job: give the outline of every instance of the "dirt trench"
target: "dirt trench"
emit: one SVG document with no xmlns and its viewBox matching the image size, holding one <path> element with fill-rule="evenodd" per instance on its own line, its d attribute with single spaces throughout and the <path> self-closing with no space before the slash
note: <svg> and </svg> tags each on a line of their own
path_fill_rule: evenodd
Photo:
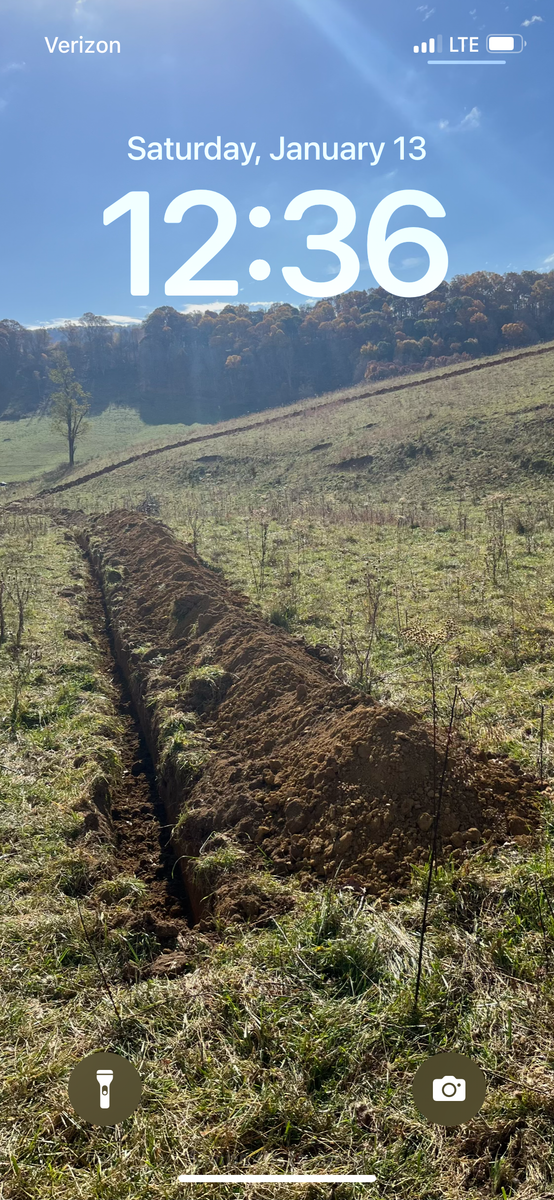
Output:
<svg viewBox="0 0 554 1200">
<path fill-rule="evenodd" d="M 309 646 L 270 624 L 215 571 L 206 566 L 160 522 L 130 511 L 83 519 L 78 534 L 102 588 L 115 655 L 127 684 L 156 773 L 158 794 L 171 829 L 171 844 L 195 921 L 214 913 L 261 921 L 275 903 L 255 875 L 268 866 L 276 877 L 296 872 L 308 887 L 318 880 L 346 882 L 376 895 L 404 895 L 413 864 L 426 861 L 445 752 L 445 733 L 439 731 L 435 753 L 431 727 L 412 713 L 374 703 L 337 680 L 323 650 Z M 541 820 L 537 782 L 514 762 L 477 753 L 455 736 L 444 781 L 439 843 L 441 854 L 460 856 L 482 843 L 528 838 Z"/>
<path fill-rule="evenodd" d="M 84 614 L 90 623 L 110 674 L 122 735 L 119 743 L 122 765 L 122 779 L 105 786 L 102 776 L 93 792 L 85 817 L 85 829 L 98 833 L 112 842 L 118 871 L 122 874 L 140 879 L 146 887 L 137 928 L 154 935 L 161 945 L 174 945 L 176 938 L 188 930 L 194 919 L 180 872 L 176 870 L 171 838 L 171 828 L 157 790 L 154 765 L 138 720 L 128 684 L 116 660 L 109 630 L 109 621 L 101 593 L 92 579 L 85 593 Z"/>
</svg>

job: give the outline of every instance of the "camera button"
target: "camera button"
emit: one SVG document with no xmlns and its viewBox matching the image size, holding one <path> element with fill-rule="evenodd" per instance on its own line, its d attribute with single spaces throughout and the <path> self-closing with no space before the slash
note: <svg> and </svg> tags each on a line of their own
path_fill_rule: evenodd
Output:
<svg viewBox="0 0 554 1200">
<path fill-rule="evenodd" d="M 483 1105 L 486 1092 L 486 1080 L 482 1071 L 473 1060 L 464 1055 L 455 1053 L 440 1053 L 425 1060 L 418 1069 L 413 1079 L 412 1090 L 415 1103 L 422 1114 L 434 1123 L 449 1126 L 466 1123 L 474 1117 Z"/>
</svg>

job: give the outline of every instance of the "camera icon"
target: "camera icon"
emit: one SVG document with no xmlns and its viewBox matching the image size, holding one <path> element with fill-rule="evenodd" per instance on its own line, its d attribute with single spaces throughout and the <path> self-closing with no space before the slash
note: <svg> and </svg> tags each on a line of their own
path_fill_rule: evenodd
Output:
<svg viewBox="0 0 554 1200">
<path fill-rule="evenodd" d="M 432 1084 L 432 1093 L 433 1101 L 466 1101 L 466 1080 L 457 1078 L 453 1076 L 446 1075 L 441 1078 L 433 1079 Z"/>
</svg>

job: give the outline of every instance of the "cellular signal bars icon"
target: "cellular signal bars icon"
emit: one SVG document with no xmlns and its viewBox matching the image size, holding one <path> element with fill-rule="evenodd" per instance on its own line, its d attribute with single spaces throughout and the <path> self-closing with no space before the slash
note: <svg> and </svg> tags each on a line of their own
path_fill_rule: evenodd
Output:
<svg viewBox="0 0 554 1200">
<path fill-rule="evenodd" d="M 435 52 L 442 53 L 443 47 L 443 42 L 442 35 L 438 35 L 437 38 L 430 38 L 428 42 L 424 41 L 419 45 L 414 45 L 413 52 L 416 54 L 420 53 L 425 54 L 434 54 Z"/>
</svg>

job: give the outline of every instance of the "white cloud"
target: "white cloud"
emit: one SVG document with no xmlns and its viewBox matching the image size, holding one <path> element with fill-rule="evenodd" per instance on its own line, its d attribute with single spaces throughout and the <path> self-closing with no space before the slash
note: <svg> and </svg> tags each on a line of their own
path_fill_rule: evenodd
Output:
<svg viewBox="0 0 554 1200">
<path fill-rule="evenodd" d="M 141 318 L 121 315 L 106 315 L 105 319 L 114 324 L 119 324 L 117 325 L 141 323 Z"/>
<path fill-rule="evenodd" d="M 39 329 L 55 329 L 70 320 L 74 323 L 72 318 L 61 318 L 54 320 L 44 321 L 26 325 L 25 327 L 32 330 Z"/>
<path fill-rule="evenodd" d="M 475 105 L 472 109 L 462 120 L 459 127 L 461 129 L 474 129 L 479 127 L 481 122 L 481 112 Z"/>
<path fill-rule="evenodd" d="M 26 326 L 30 329 L 58 329 L 66 324 L 80 325 L 82 318 L 66 316 L 34 323 Z M 203 313 L 207 310 L 218 312 L 222 311 L 231 300 L 211 303 L 187 304 L 180 310 L 183 314 Z M 119 326 L 130 326 L 143 323 L 144 317 L 139 318 L 126 315 L 119 315 L 101 314 L 111 324 Z M 275 299 L 253 302 L 247 305 L 251 311 L 269 308 L 272 304 L 276 303 Z M 153 311 L 145 306 L 138 306 L 145 309 L 145 316 Z M 417 263 L 425 260 L 412 260 Z"/>
<path fill-rule="evenodd" d="M 531 19 L 527 19 L 522 23 L 522 27 L 528 27 L 534 23 L 539 22 L 543 23 L 543 18 L 535 14 Z"/>
<path fill-rule="evenodd" d="M 409 257 L 401 261 L 403 262 L 400 264 L 405 268 L 409 268 L 418 266 L 427 261 L 421 257 Z"/>
<path fill-rule="evenodd" d="M 544 259 L 544 264 L 550 264 L 554 263 L 554 254 L 551 255 Z"/>
<path fill-rule="evenodd" d="M 220 312 L 228 305 L 234 302 L 230 300 L 225 302 L 217 302 L 196 304 L 192 303 L 186 304 L 180 311 L 185 314 L 194 313 L 202 313 L 208 310 L 214 312 Z M 268 307 L 276 301 L 274 300 L 260 301 L 247 304 L 250 310 Z M 235 301 L 235 303 L 241 303 L 241 301 Z"/>
<path fill-rule="evenodd" d="M 81 318 L 69 317 L 59 317 L 59 318 L 43 321 L 27 326 L 30 329 L 56 329 L 67 323 L 78 325 L 81 323 Z M 115 325 L 125 325 L 140 324 L 142 319 L 123 315 L 105 315 L 106 320 Z"/>
<path fill-rule="evenodd" d="M 231 303 L 231 301 L 226 302 L 218 302 L 198 304 L 190 303 L 185 305 L 180 311 L 185 314 L 192 313 L 199 313 L 204 312 L 207 310 L 219 312 L 226 306 L 226 303 Z"/>
<path fill-rule="evenodd" d="M 461 120 L 457 125 L 451 125 L 449 119 L 441 119 L 438 124 L 441 131 L 450 133 L 465 132 L 476 129 L 480 127 L 482 114 L 478 107 L 474 106 Z"/>
<path fill-rule="evenodd" d="M 25 69 L 25 63 L 21 62 L 11 62 L 5 66 L 0 69 L 0 74 L 4 75 Z"/>
<path fill-rule="evenodd" d="M 98 16 L 99 18 L 98 4 L 91 9 L 88 4 L 87 0 L 76 0 L 73 10 L 72 16 L 74 23 L 78 25 L 81 30 L 85 27 L 89 29 L 95 25 L 98 25 Z"/>
</svg>

